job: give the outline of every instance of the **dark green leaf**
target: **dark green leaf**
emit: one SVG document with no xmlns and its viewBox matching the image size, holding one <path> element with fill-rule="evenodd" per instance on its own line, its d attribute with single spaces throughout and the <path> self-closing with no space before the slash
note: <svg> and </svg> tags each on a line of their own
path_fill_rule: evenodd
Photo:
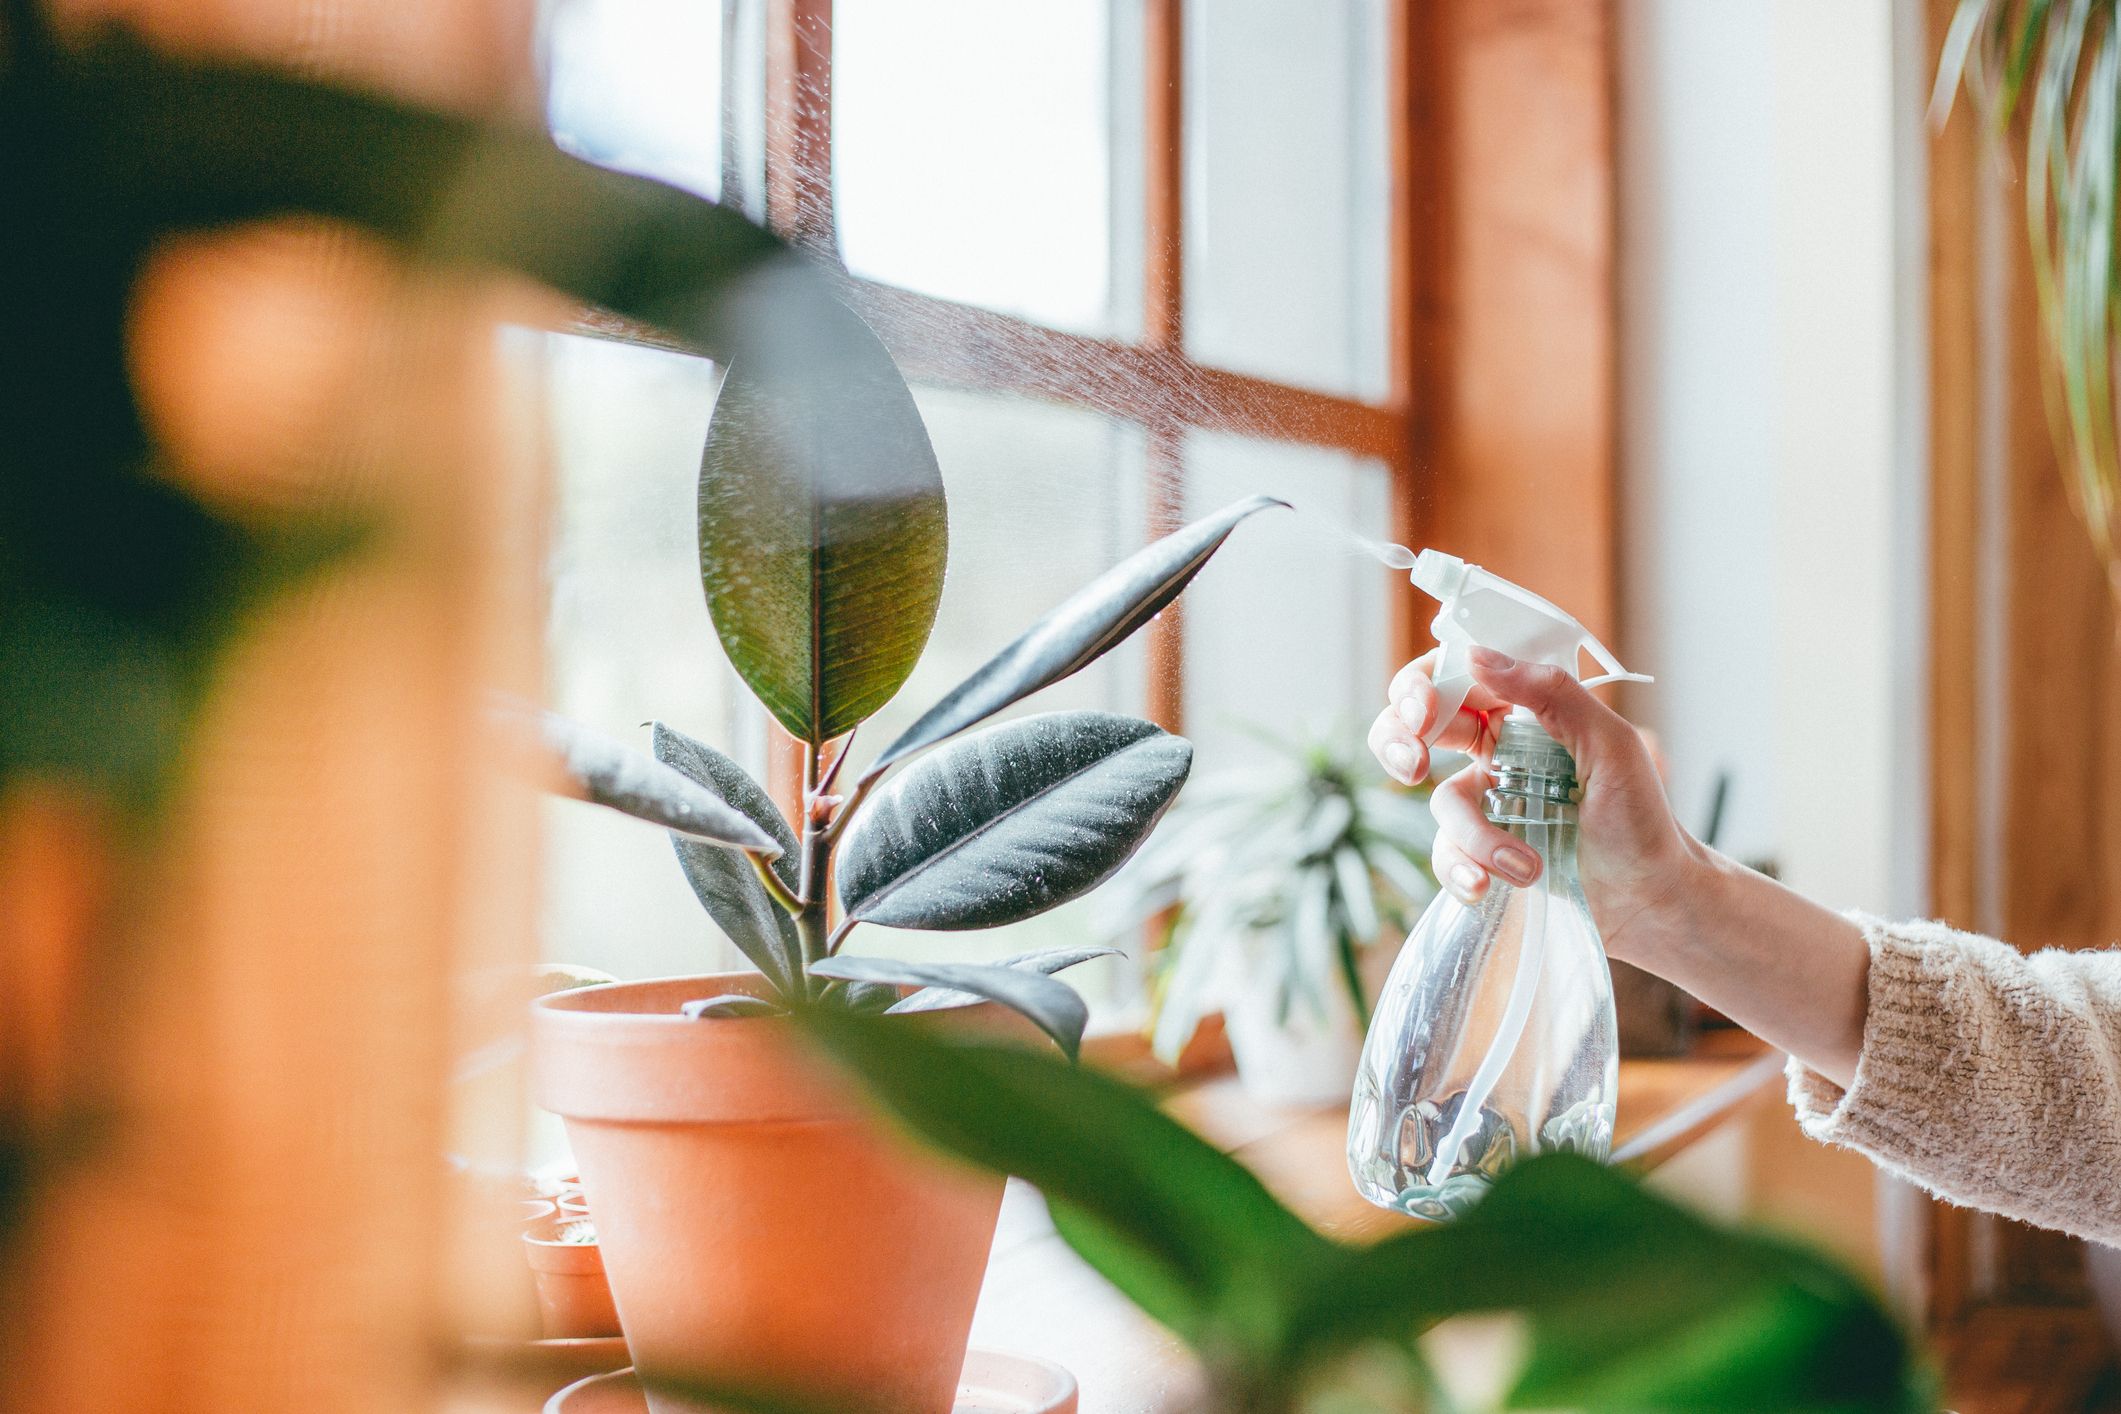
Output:
<svg viewBox="0 0 2121 1414">
<path fill-rule="evenodd" d="M 1120 955 L 1120 949 L 1102 946 L 1051 948 L 1007 956 L 985 965 L 999 968 L 1024 970 L 1050 975 L 1100 957 Z M 939 987 L 925 987 L 893 1005 L 889 1011 L 898 1014 L 950 1008 L 970 1004 L 979 999 L 972 994 Z"/>
<path fill-rule="evenodd" d="M 1091 890 L 1117 869 L 1149 833 L 1184 781 L 1191 763 L 1191 745 L 1139 719 L 1086 711 L 1042 715 L 989 727 L 915 762 L 877 791 L 853 823 L 838 856 L 839 889 L 848 917 L 892 927 L 959 929 L 995 927 L 1033 916 Z"/>
<path fill-rule="evenodd" d="M 732 849 L 773 857 L 783 853 L 783 845 L 751 819 L 724 801 L 720 796 L 661 761 L 631 749 L 554 713 L 538 714 L 546 745 L 559 756 L 567 777 L 585 799 L 700 841 L 723 847 L 716 852 L 726 854 Z"/>
<path fill-rule="evenodd" d="M 692 1019 L 730 1019 L 780 1015 L 785 1014 L 786 1008 L 770 1000 L 745 994 L 721 994 L 713 997 L 686 1002 L 679 1007 L 681 1014 Z"/>
<path fill-rule="evenodd" d="M 1262 508 L 1287 504 L 1266 496 L 1254 496 L 1164 536 L 1110 569 L 1047 614 L 928 711 L 880 753 L 864 774 L 873 778 L 892 765 L 991 716 L 1036 691 L 1074 673 L 1129 636 L 1175 598 L 1241 521 Z"/>
<path fill-rule="evenodd" d="M 901 998 L 902 992 L 899 986 L 886 983 L 831 981 L 817 994 L 820 1004 L 840 1006 L 857 1012 L 882 1013 L 892 1009 Z"/>
<path fill-rule="evenodd" d="M 1151 1098 L 1123 1082 L 1025 1049 L 958 1037 L 906 1018 L 856 1018 L 809 1007 L 804 1022 L 872 1093 L 916 1133 L 971 1162 L 1025 1178 L 1045 1193 L 1061 1235 L 1151 1315 L 1196 1345 L 1268 1362 L 1278 1353 L 1283 1294 L 1291 1282 L 1327 1263 L 1336 1250 L 1270 1196 L 1250 1172 L 1158 1109 Z"/>
<path fill-rule="evenodd" d="M 841 307 L 785 332 L 775 344 L 732 366 L 717 398 L 699 478 L 698 524 L 703 585 L 718 635 L 735 668 L 772 714 L 798 739 L 820 744 L 848 732 L 889 700 L 909 674 L 927 641 L 940 600 L 947 550 L 946 499 L 935 457 L 909 391 L 879 341 L 858 318 Z"/>
<path fill-rule="evenodd" d="M 1052 1038 L 1071 1061 L 1077 1057 L 1088 1016 L 1086 1004 L 1073 988 L 1044 974 L 982 964 L 928 963 L 885 958 L 841 955 L 817 961 L 809 969 L 812 976 L 899 986 L 942 987 L 1002 1004 L 1026 1017 Z"/>
<path fill-rule="evenodd" d="M 769 893 L 749 860 L 673 834 L 673 845 L 688 882 L 715 923 L 784 996 L 801 990 L 801 943 L 792 918 Z M 797 886 L 796 843 L 792 830 L 764 790 L 733 760 L 706 745 L 658 722 L 652 730 L 655 757 L 747 818 L 776 842 L 782 851 L 770 866 L 791 894 Z"/>
</svg>

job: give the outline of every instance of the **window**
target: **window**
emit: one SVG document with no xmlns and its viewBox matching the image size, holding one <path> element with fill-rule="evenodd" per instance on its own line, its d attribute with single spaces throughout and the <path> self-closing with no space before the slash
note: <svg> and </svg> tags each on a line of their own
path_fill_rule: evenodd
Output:
<svg viewBox="0 0 2121 1414">
<path fill-rule="evenodd" d="M 1409 411 L 1393 386 L 1387 333 L 1408 293 L 1389 277 L 1391 166 L 1385 0 L 1336 0 L 1299 8 L 1271 0 L 1070 0 L 999 6 L 977 0 L 726 0 L 718 18 L 672 0 L 558 0 L 548 17 L 549 121 L 571 149 L 736 202 L 842 259 L 849 292 L 913 382 L 951 494 L 952 568 L 928 658 L 862 743 L 869 750 L 1053 603 L 1162 528 L 1256 490 L 1284 496 L 1300 511 L 1250 522 L 1171 613 L 1102 663 L 1024 707 L 1095 706 L 1150 715 L 1196 740 L 1196 778 L 1245 765 L 1264 749 L 1257 733 L 1359 732 L 1390 663 L 1388 604 L 1396 579 L 1360 554 L 1346 533 L 1388 534 L 1408 476 Z M 770 728 L 723 662 L 696 583 L 691 490 L 717 375 L 698 360 L 556 335 L 548 357 L 557 468 L 550 652 L 559 708 L 630 739 L 654 716 L 709 739 L 764 772 Z M 546 943 L 553 955 L 634 976 L 733 964 L 668 857 L 638 825 L 556 804 Z M 1084 935 L 1080 904 L 995 936 L 863 933 L 858 949 L 977 958 Z M 1080 980 L 1112 1025 L 1136 991 L 1127 968 Z"/>
</svg>

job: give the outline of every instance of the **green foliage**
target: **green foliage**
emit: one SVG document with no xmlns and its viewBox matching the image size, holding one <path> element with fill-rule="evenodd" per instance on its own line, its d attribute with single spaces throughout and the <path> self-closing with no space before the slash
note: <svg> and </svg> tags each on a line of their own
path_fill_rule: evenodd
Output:
<svg viewBox="0 0 2121 1414">
<path fill-rule="evenodd" d="M 801 946 L 792 914 L 768 890 L 757 859 L 675 833 L 671 837 L 682 869 L 695 894 L 717 926 L 769 980 L 778 992 L 799 990 L 802 976 Z M 765 831 L 779 851 L 766 866 L 776 871 L 784 897 L 793 898 L 800 887 L 795 836 L 767 794 L 734 761 L 706 745 L 657 722 L 652 730 L 655 757 L 722 799 Z"/>
<path fill-rule="evenodd" d="M 1568 1154 L 1540 1156 L 1510 1170 L 1472 1212 L 1445 1227 L 1413 1229 L 1363 1249 L 1332 1242 L 1307 1227 L 1245 1169 L 1159 1110 L 1150 1096 L 1119 1081 L 1016 1046 L 812 1009 L 802 1015 L 813 1034 L 907 1128 L 948 1152 L 1039 1186 L 1064 1240 L 1138 1304 L 1188 1342 L 1203 1359 L 1214 1386 L 1213 1408 L 1245 1411 L 1429 1409 L 1430 1382 L 1415 1341 L 1438 1322 L 1461 1315 L 1511 1312 L 1523 1320 L 1527 1347 L 1506 1407 L 1620 1411 L 1915 1411 L 1933 1408 L 1931 1382 L 1902 1332 L 1866 1288 L 1825 1258 L 1782 1239 L 1708 1224 L 1620 1173 Z"/>
<path fill-rule="evenodd" d="M 655 756 L 769 836 L 776 853 L 692 834 L 675 840 L 681 863 L 702 905 L 772 985 L 765 1005 L 711 998 L 692 1014 L 729 1020 L 814 1000 L 852 1011 L 920 1011 L 990 999 L 1023 1012 L 1073 1055 L 1087 1016 L 1079 996 L 1049 975 L 1111 949 L 1059 949 L 986 964 L 925 965 L 837 955 L 848 930 L 861 923 L 903 928 L 986 929 L 1032 918 L 1096 887 L 1133 855 L 1176 795 L 1191 765 L 1191 745 L 1143 720 L 1096 712 L 1058 712 L 956 733 L 1097 659 L 1171 600 L 1242 519 L 1275 501 L 1254 497 L 1165 536 L 1071 597 L 958 687 L 844 797 L 832 793 L 820 741 L 806 740 L 807 777 L 800 830 L 783 818 L 763 789 L 727 757 L 662 725 L 655 729 Z M 929 496 L 927 440 L 894 368 L 854 354 L 855 375 L 829 382 L 859 395 L 835 404 L 822 386 L 794 385 L 766 378 L 718 404 L 702 484 L 702 553 L 717 630 L 745 678 L 789 727 L 851 729 L 896 690 L 925 639 L 934 605 L 925 597 L 895 599 L 888 550 L 877 563 L 810 556 L 832 533 L 802 542 L 809 575 L 844 573 L 846 616 L 827 634 L 840 594 L 820 580 L 800 603 L 789 579 L 753 551 L 788 545 L 787 497 L 819 502 L 809 526 L 856 526 L 878 546 L 914 547 L 918 586 L 929 545 L 940 555 L 940 481 Z M 874 494 L 843 447 L 884 451 L 883 483 L 906 493 Z M 840 327 L 854 346 L 868 351 L 874 339 L 857 321 Z M 834 880 L 843 915 L 833 927 L 827 880 Z M 877 624 L 883 647 L 870 653 L 862 624 Z M 779 487 L 773 495 L 752 494 L 752 480 Z M 822 348 L 808 366 L 832 367 Z"/>
<path fill-rule="evenodd" d="M 878 341 L 851 312 L 839 310 L 767 356 L 736 363 L 724 379 L 710 427 L 699 480 L 698 522 L 701 571 L 712 618 L 730 661 L 757 697 L 793 736 L 815 747 L 849 732 L 894 696 L 922 654 L 940 603 L 948 544 L 944 488 L 932 449 L 910 393 Z"/>
<path fill-rule="evenodd" d="M 1208 1006 L 1216 975 L 1232 963 L 1265 967 L 1261 985 L 1273 987 L 1283 1017 L 1300 1005 L 1322 1013 L 1327 987 L 1342 986 L 1365 1025 L 1369 1008 L 1358 965 L 1358 951 L 1384 937 L 1400 939 L 1436 889 L 1427 861 L 1434 830 L 1424 791 L 1409 792 L 1389 782 L 1373 765 L 1338 740 L 1296 745 L 1268 738 L 1286 758 L 1271 768 L 1193 785 L 1182 795 L 1165 828 L 1115 881 L 1107 896 L 1107 929 L 1114 937 L 1156 924 L 1165 930 L 1153 1021 L 1154 1051 L 1169 1063 L 1183 1050 Z"/>
<path fill-rule="evenodd" d="M 1263 495 L 1234 503 L 1143 548 L 1102 575 L 1044 617 L 931 708 L 879 754 L 866 773 L 873 778 L 900 761 L 990 717 L 1038 690 L 1074 673 L 1123 640 L 1174 600 L 1241 521 L 1265 507 L 1287 505 Z"/>
<path fill-rule="evenodd" d="M 922 962 L 885 958 L 837 956 L 821 960 L 810 967 L 811 975 L 858 983 L 914 986 L 925 990 L 963 996 L 967 1002 L 990 999 L 1026 1016 L 1054 1041 L 1071 1061 L 1077 1058 L 1088 1017 L 1087 1006 L 1072 987 L 1037 969 L 1004 966 Z"/>
<path fill-rule="evenodd" d="M 2026 111 L 2025 198 L 2033 277 L 2050 356 L 2045 384 L 2049 416 L 2072 499 L 2121 595 L 2121 443 L 2117 443 L 2114 371 L 2117 168 L 2121 168 L 2121 30 L 2113 0 L 1961 0 L 1946 39 L 1932 108 L 1941 119 L 1962 85 L 1975 95 L 2001 136 L 2022 108 Z"/>
<path fill-rule="evenodd" d="M 1148 835 L 1187 777 L 1191 745 L 1140 719 L 1090 711 L 1044 714 L 994 726 L 944 746 L 908 766 L 877 793 L 846 839 L 838 866 L 839 891 L 848 917 L 885 926 L 945 930 L 996 927 L 1038 915 L 1091 889 L 1117 869 Z"/>
</svg>

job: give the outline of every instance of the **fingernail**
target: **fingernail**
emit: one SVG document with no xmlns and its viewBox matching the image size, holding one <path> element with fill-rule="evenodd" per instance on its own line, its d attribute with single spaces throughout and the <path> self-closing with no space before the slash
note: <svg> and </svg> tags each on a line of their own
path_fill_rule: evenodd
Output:
<svg viewBox="0 0 2121 1414">
<path fill-rule="evenodd" d="M 1403 743 L 1394 742 L 1386 745 L 1383 751 L 1383 760 L 1389 772 L 1406 784 L 1414 785 L 1413 776 L 1416 762 L 1413 751 Z"/>
<path fill-rule="evenodd" d="M 1483 873 L 1472 864 L 1460 863 L 1450 870 L 1447 882 L 1452 893 L 1462 901 L 1470 903 L 1474 901 L 1483 883 Z"/>
<path fill-rule="evenodd" d="M 1423 726 L 1421 705 L 1412 697 L 1398 699 L 1394 706 L 1395 713 L 1408 728 L 1418 733 Z"/>
<path fill-rule="evenodd" d="M 1516 667 L 1516 660 L 1508 655 L 1491 648 L 1483 646 L 1474 646 L 1471 651 L 1470 656 L 1473 662 L 1487 669 L 1498 671 L 1507 670 Z"/>
<path fill-rule="evenodd" d="M 1532 881 L 1536 864 L 1532 856 L 1523 850 L 1506 847 L 1495 851 L 1492 862 L 1497 871 L 1515 884 L 1524 885 Z"/>
</svg>

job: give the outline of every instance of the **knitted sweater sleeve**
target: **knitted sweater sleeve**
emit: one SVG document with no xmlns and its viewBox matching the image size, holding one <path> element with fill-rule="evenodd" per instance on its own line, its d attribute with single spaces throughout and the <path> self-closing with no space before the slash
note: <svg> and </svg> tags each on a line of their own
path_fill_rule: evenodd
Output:
<svg viewBox="0 0 2121 1414">
<path fill-rule="evenodd" d="M 1997 941 L 1926 922 L 1893 924 L 1854 914 L 1870 945 L 1868 1013 L 1858 1068 L 1847 1091 L 1793 1059 L 1788 1068 L 1790 1100 L 1806 1133 L 1848 1147 L 1951 1201 L 2109 1244 L 2121 1245 L 2121 951 L 2021 953 Z"/>
</svg>

